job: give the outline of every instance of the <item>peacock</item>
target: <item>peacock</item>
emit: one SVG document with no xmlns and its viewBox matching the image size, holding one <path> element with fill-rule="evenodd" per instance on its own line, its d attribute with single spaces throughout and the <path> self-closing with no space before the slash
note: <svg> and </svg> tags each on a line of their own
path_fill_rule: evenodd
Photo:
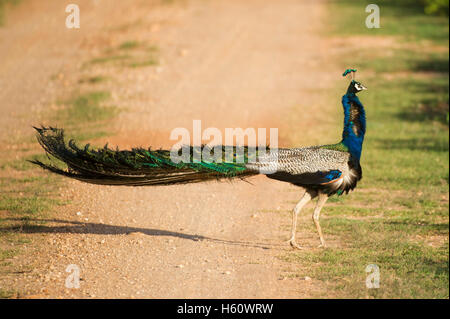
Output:
<svg viewBox="0 0 450 319">
<path fill-rule="evenodd" d="M 341 142 L 334 144 L 297 148 L 267 148 L 267 152 L 254 152 L 254 148 L 233 146 L 184 146 L 180 147 L 178 154 L 186 151 L 189 157 L 186 161 L 173 161 L 173 151 L 160 149 L 156 150 L 141 148 L 134 148 L 130 150 L 110 149 L 107 144 L 102 148 L 93 148 L 88 144 L 83 147 L 78 146 L 72 139 L 66 144 L 63 129 L 51 127 L 35 127 L 37 140 L 46 152 L 67 165 L 67 169 L 61 168 L 53 162 L 45 163 L 38 160 L 30 161 L 49 171 L 84 182 L 104 185 L 149 186 L 180 184 L 229 179 L 242 179 L 259 174 L 264 174 L 269 178 L 290 183 L 302 188 L 304 192 L 302 197 L 293 210 L 290 244 L 293 248 L 301 249 L 296 240 L 297 217 L 304 206 L 313 199 L 318 198 L 313 213 L 313 221 L 319 235 L 320 247 L 326 246 L 319 220 L 321 210 L 329 197 L 335 194 L 341 195 L 354 189 L 362 176 L 362 169 L 360 163 L 363 142 L 366 129 L 366 121 L 364 108 L 356 94 L 367 88 L 354 78 L 356 69 L 347 69 L 342 76 L 351 75 L 351 81 L 345 94 L 342 98 L 344 114 L 344 125 Z M 218 154 L 213 161 L 204 159 L 198 155 L 209 154 L 214 150 Z"/>
</svg>

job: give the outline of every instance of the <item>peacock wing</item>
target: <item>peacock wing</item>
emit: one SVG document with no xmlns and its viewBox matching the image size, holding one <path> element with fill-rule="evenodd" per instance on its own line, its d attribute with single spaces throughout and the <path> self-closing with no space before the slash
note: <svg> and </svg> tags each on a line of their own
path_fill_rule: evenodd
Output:
<svg viewBox="0 0 450 319">
<path fill-rule="evenodd" d="M 330 183 L 342 177 L 348 170 L 349 153 L 340 151 L 323 148 L 317 146 L 315 147 L 271 150 L 270 153 L 264 156 L 260 156 L 257 163 L 247 165 L 247 167 L 254 169 L 258 169 L 263 172 L 267 171 L 266 175 L 270 178 L 288 182 L 298 185 L 321 185 Z"/>
</svg>

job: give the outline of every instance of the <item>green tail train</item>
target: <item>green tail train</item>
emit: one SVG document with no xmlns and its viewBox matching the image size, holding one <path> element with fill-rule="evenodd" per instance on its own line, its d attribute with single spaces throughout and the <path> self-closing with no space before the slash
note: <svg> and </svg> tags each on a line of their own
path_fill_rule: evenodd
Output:
<svg viewBox="0 0 450 319">
<path fill-rule="evenodd" d="M 258 174 L 258 171 L 246 168 L 249 154 L 249 147 L 243 147 L 243 152 L 236 151 L 236 146 L 227 154 L 225 146 L 220 146 L 222 161 L 218 162 L 203 161 L 195 162 L 194 158 L 202 158 L 195 152 L 201 152 L 203 148 L 189 147 L 189 160 L 176 163 L 172 161 L 170 151 L 166 150 L 155 150 L 140 148 L 134 148 L 130 150 L 113 150 L 107 147 L 96 149 L 92 149 L 88 143 L 84 148 L 79 148 L 73 140 L 65 143 L 63 130 L 50 127 L 35 128 L 37 132 L 37 139 L 46 152 L 65 163 L 69 169 L 65 170 L 54 165 L 35 160 L 31 162 L 55 173 L 89 183 L 105 185 L 121 185 L 132 186 L 180 184 L 213 180 L 237 178 L 243 179 L 249 176 Z M 231 155 L 231 160 L 226 154 Z"/>
</svg>

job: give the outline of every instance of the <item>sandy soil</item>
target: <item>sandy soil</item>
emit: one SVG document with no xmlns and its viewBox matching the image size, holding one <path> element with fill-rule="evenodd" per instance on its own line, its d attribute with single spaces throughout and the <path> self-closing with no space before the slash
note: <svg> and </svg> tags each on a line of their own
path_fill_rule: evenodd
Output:
<svg viewBox="0 0 450 319">
<path fill-rule="evenodd" d="M 105 75 L 111 79 L 100 87 L 112 93 L 112 102 L 125 110 L 112 123 L 117 135 L 97 141 L 127 147 L 139 145 L 170 146 L 169 133 L 175 127 L 191 128 L 193 119 L 200 119 L 204 128 L 212 126 L 222 130 L 227 127 L 277 127 L 280 132 L 280 146 L 292 146 L 292 135 L 301 146 L 316 143 L 320 137 L 331 137 L 322 131 L 336 119 L 321 120 L 320 115 L 336 106 L 323 104 L 317 89 L 325 89 L 339 72 L 326 57 L 328 47 L 318 34 L 325 14 L 322 2 L 286 0 L 275 1 L 251 0 L 182 1 L 164 4 L 153 1 L 97 1 L 79 0 L 81 12 L 81 29 L 66 30 L 64 4 L 54 0 L 28 0 L 8 15 L 10 23 L 0 30 L 0 109 L 5 116 L 0 117 L 0 133 L 3 141 L 8 131 L 17 136 L 31 135 L 30 125 L 36 124 L 32 114 L 52 106 L 59 97 L 88 88 L 78 80 L 87 75 Z M 290 248 L 288 244 L 291 210 L 302 191 L 289 185 L 258 176 L 246 182 L 201 184 L 151 188 L 101 187 L 68 180 L 61 189 L 61 197 L 71 200 L 71 204 L 57 211 L 52 219 L 35 234 L 28 234 L 32 240 L 16 261 L 34 269 L 29 273 L 8 275 L 1 280 L 31 298 L 290 298 L 304 298 L 321 289 L 320 282 L 291 276 L 294 266 L 281 258 Z M 107 65 L 83 67 L 83 63 L 101 55 L 104 50 L 130 40 L 156 45 L 159 49 L 160 66 L 128 69 Z M 81 286 L 78 290 L 65 288 L 66 268 L 70 263 L 80 268 Z M 298 242 L 314 248 L 318 243 L 317 233 L 298 233 Z M 312 223 L 310 213 L 306 212 L 299 222 Z"/>
</svg>

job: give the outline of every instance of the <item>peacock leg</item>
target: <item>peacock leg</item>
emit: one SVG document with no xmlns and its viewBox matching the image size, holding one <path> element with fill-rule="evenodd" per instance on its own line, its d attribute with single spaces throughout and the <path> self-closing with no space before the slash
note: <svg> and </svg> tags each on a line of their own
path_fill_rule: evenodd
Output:
<svg viewBox="0 0 450 319">
<path fill-rule="evenodd" d="M 290 245 L 294 248 L 301 249 L 301 247 L 296 243 L 295 238 L 296 231 L 297 219 L 298 215 L 301 210 L 312 198 L 311 194 L 307 191 L 306 191 L 302 198 L 297 204 L 294 209 L 292 215 L 292 224 L 291 237 L 289 241 Z"/>
<path fill-rule="evenodd" d="M 321 245 L 320 243 L 319 247 L 326 247 L 322 232 L 319 222 L 320 214 L 322 208 L 326 202 L 328 198 L 328 195 L 323 193 L 319 193 L 317 204 L 314 210 L 313 215 L 313 220 L 319 234 Z"/>
</svg>

